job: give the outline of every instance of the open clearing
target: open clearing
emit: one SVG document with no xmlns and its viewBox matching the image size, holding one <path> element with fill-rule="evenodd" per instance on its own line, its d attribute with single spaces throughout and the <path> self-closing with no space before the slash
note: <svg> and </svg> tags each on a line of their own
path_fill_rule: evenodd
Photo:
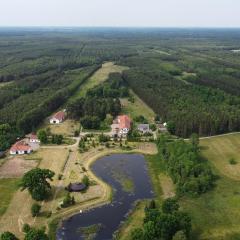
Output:
<svg viewBox="0 0 240 240">
<path fill-rule="evenodd" d="M 228 177 L 236 180 L 240 180 L 240 133 L 235 133 L 237 134 L 226 135 L 210 138 L 206 138 L 201 140 L 200 142 L 203 150 L 202 152 L 205 157 L 214 164 L 215 167 L 224 175 Z M 232 166 L 229 162 L 230 158 L 235 160 L 237 164 L 233 165 Z"/>
<path fill-rule="evenodd" d="M 54 134 L 61 134 L 66 137 L 74 136 L 74 132 L 77 130 L 80 130 L 80 122 L 74 121 L 75 120 L 66 119 L 66 120 L 59 124 L 50 124 L 48 119 L 47 119 L 42 127 L 43 128 L 50 128 L 51 133 Z"/>
<path fill-rule="evenodd" d="M 78 92 L 72 97 L 69 99 L 71 100 L 75 98 L 82 97 L 85 95 L 88 90 L 104 82 L 108 77 L 110 73 L 119 72 L 117 73 L 122 73 L 123 71 L 128 69 L 127 67 L 116 65 L 112 62 L 107 62 L 103 64 L 101 68 L 94 73 L 86 82 L 81 85 Z"/>
<path fill-rule="evenodd" d="M 0 168 L 0 178 L 13 178 L 22 177 L 24 173 L 25 173 L 33 168 L 37 166 L 37 161 L 31 160 L 29 160 L 27 161 L 20 157 L 13 157 L 6 161 Z"/>
<path fill-rule="evenodd" d="M 134 101 L 133 103 L 128 100 L 127 98 L 121 99 L 121 102 L 123 109 L 122 108 L 123 113 L 127 114 L 128 115 L 133 119 L 138 116 L 141 115 L 145 117 L 150 123 L 155 121 L 154 120 L 155 114 L 151 108 L 144 102 L 131 90 L 130 91 L 131 95 L 134 97 Z"/>
</svg>

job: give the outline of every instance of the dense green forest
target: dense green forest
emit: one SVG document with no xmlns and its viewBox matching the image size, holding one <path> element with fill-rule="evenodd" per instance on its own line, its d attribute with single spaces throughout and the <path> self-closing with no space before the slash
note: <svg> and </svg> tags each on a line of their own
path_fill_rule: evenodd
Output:
<svg viewBox="0 0 240 240">
<path fill-rule="evenodd" d="M 13 139 L 15 135 L 20 136 L 37 128 L 43 119 L 62 106 L 87 78 L 106 61 L 113 61 L 131 68 L 123 73 L 124 81 L 148 104 L 160 115 L 162 121 L 167 121 L 171 127 L 171 132 L 182 137 L 189 137 L 194 131 L 200 135 L 209 135 L 240 130 L 240 55 L 236 50 L 240 49 L 240 30 L 206 29 L 124 29 L 99 28 L 48 29 L 26 29 L 2 28 L 0 32 L 0 124 L 9 124 L 14 135 L 10 134 L 9 139 Z M 2 146 L 9 146 L 10 141 Z"/>
</svg>

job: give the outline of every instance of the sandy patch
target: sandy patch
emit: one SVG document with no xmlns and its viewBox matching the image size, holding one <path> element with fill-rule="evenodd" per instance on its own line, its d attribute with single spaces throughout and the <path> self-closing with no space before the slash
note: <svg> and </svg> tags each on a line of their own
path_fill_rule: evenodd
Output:
<svg viewBox="0 0 240 240">
<path fill-rule="evenodd" d="M 24 160 L 23 158 L 19 157 L 15 157 L 11 158 L 3 164 L 0 168 L 0 178 L 14 178 L 21 177 L 28 171 L 37 166 L 37 161 L 33 160 Z"/>
</svg>

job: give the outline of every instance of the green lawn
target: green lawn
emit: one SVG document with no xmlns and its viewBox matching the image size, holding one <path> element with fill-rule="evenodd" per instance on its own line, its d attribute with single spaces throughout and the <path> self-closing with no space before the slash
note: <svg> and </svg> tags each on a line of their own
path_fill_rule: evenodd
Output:
<svg viewBox="0 0 240 240">
<path fill-rule="evenodd" d="M 19 179 L 0 179 L 0 212 L 0 216 L 2 216 L 5 212 L 6 211 L 8 206 L 9 206 L 11 200 L 14 193 L 18 188 L 18 185 L 20 181 Z"/>
<path fill-rule="evenodd" d="M 197 198 L 185 198 L 181 199 L 181 205 L 185 211 L 186 211 L 191 215 L 193 224 L 193 238 L 196 239 L 223 240 L 236 240 L 240 239 L 240 184 L 238 172 L 240 163 L 236 165 L 231 165 L 228 160 L 233 157 L 237 162 L 240 161 L 240 134 L 234 134 L 232 135 L 220 136 L 212 138 L 204 139 L 200 141 L 202 154 L 210 161 L 213 169 L 220 178 L 216 181 L 216 187 L 211 191 Z"/>
<path fill-rule="evenodd" d="M 130 91 L 130 92 L 134 99 L 134 102 L 130 102 L 127 98 L 121 99 L 121 102 L 123 107 L 122 112 L 128 115 L 133 119 L 138 116 L 141 115 L 145 117 L 150 123 L 153 122 L 154 122 L 155 114 L 151 108 L 145 103 L 131 90 Z"/>
<path fill-rule="evenodd" d="M 226 135 L 210 138 L 205 139 L 201 140 L 202 151 L 204 156 L 210 161 L 211 161 L 218 170 L 224 175 L 235 180 L 240 180 L 240 133 L 235 133 L 237 134 Z M 229 161 L 230 159 L 234 159 L 235 160 L 237 164 L 233 165 L 231 165 Z"/>
</svg>

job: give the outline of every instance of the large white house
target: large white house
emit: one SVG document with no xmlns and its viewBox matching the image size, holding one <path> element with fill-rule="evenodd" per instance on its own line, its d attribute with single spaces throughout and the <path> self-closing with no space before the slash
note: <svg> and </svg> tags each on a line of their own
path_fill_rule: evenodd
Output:
<svg viewBox="0 0 240 240">
<path fill-rule="evenodd" d="M 58 112 L 51 117 L 50 119 L 50 123 L 53 124 L 59 124 L 64 121 L 65 117 L 65 113 L 64 111 L 60 111 Z"/>
<path fill-rule="evenodd" d="M 33 150 L 30 145 L 29 145 L 23 140 L 17 142 L 11 147 L 10 152 L 10 154 L 13 155 L 19 154 L 20 155 L 26 154 L 30 154 Z"/>
</svg>

